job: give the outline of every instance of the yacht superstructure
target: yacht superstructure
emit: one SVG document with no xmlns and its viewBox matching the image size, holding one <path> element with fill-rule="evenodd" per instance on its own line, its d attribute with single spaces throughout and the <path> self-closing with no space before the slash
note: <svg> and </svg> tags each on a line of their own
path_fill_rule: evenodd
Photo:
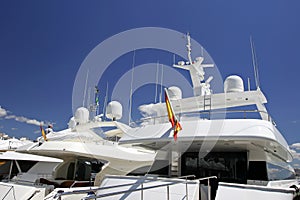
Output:
<svg viewBox="0 0 300 200">
<path fill-rule="evenodd" d="M 110 121 L 103 121 L 98 118 L 94 120 L 89 120 L 89 111 L 82 107 L 77 110 L 74 117 L 70 120 L 68 129 L 57 132 L 50 131 L 47 135 L 47 140 L 27 147 L 19 148 L 18 151 L 34 154 L 50 156 L 65 160 L 61 165 L 56 168 L 54 175 L 54 179 L 76 180 L 88 181 L 92 180 L 96 184 L 100 184 L 100 183 L 105 174 L 112 174 L 125 175 L 139 168 L 151 166 L 153 162 L 156 152 L 139 148 L 134 148 L 130 145 L 126 145 L 120 146 L 118 143 L 119 138 L 123 136 L 123 132 L 119 127 L 123 129 L 129 128 L 124 124 L 112 120 Z M 107 115 L 117 119 L 121 118 L 121 112 L 116 112 L 112 111 L 112 113 L 107 113 Z M 111 110 L 117 110 L 115 108 Z"/>
<path fill-rule="evenodd" d="M 152 164 L 155 158 L 156 152 L 142 148 L 135 148 L 130 145 L 119 146 L 118 141 L 123 134 L 123 131 L 130 127 L 114 120 L 121 118 L 122 113 L 122 109 L 118 103 L 109 103 L 107 111 L 107 117 L 112 119 L 107 121 L 100 120 L 100 116 L 90 119 L 88 110 L 82 107 L 77 109 L 75 116 L 70 119 L 69 128 L 55 133 L 50 126 L 44 131 L 42 128 L 42 135 L 37 142 L 28 144 L 18 148 L 15 152 L 7 152 L 0 156 L 0 170 L 0 174 L 7 175 L 8 179 L 2 179 L 5 183 L 0 183 L 0 193 L 4 194 L 6 199 L 22 199 L 24 193 L 24 189 L 28 191 L 29 196 L 32 195 L 31 199 L 41 199 L 55 188 L 60 188 L 60 192 L 65 190 L 62 188 L 74 188 L 99 185 L 103 179 L 105 175 L 126 175 L 135 171 L 141 168 L 147 170 Z M 8 154 L 12 161 L 8 163 L 7 158 Z M 146 173 L 143 170 L 135 173 Z M 24 199 L 30 198 L 25 195 Z M 25 167 L 25 171 L 21 170 Z"/>
<path fill-rule="evenodd" d="M 268 185 L 277 185 L 272 181 L 284 180 L 288 185 L 295 182 L 287 180 L 294 179 L 294 169 L 287 163 L 292 161 L 292 156 L 288 145 L 283 137 L 276 127 L 264 104 L 268 102 L 260 88 L 250 91 L 244 91 L 243 80 L 239 77 L 235 75 L 227 77 L 224 83 L 224 93 L 212 94 L 209 87 L 212 77 L 207 81 L 203 83 L 204 79 L 204 68 L 212 65 L 207 65 L 202 66 L 203 57 L 198 58 L 194 61 L 191 60 L 190 51 L 191 53 L 190 43 L 188 42 L 188 52 L 189 62 L 187 65 L 182 62 L 174 66 L 189 70 L 193 81 L 194 87 L 194 97 L 182 98 L 177 90 L 171 89 L 169 93 L 173 94 L 171 100 L 173 106 L 174 112 L 181 123 L 182 129 L 178 135 L 178 141 L 174 142 L 172 136 L 173 130 L 171 129 L 166 116 L 157 116 L 144 119 L 144 126 L 132 129 L 120 140 L 120 144 L 133 143 L 138 144 L 151 149 L 154 149 L 159 152 L 156 161 L 167 163 L 164 167 L 169 168 L 164 175 L 171 176 L 195 175 L 200 178 L 214 175 L 218 177 L 219 181 Z M 159 103 L 151 106 L 152 110 L 161 110 L 165 111 L 156 113 L 166 113 L 166 109 L 164 103 Z M 194 84 L 197 75 L 200 84 Z M 166 155 L 164 159 L 159 158 L 159 154 Z"/>
<path fill-rule="evenodd" d="M 139 127 L 128 129 L 118 143 L 124 145 L 129 144 L 155 150 L 157 154 L 154 163 L 148 173 L 170 178 L 168 184 L 162 184 L 160 179 L 155 178 L 157 187 L 145 186 L 148 181 L 147 177 L 133 178 L 127 177 L 107 177 L 94 195 L 84 199 L 98 198 L 112 199 L 116 197 L 128 199 L 136 199 L 138 193 L 142 198 L 147 198 L 146 193 L 152 189 L 157 191 L 150 194 L 151 198 L 160 198 L 161 192 L 167 200 L 171 197 L 185 199 L 257 199 L 291 199 L 298 198 L 298 188 L 294 170 L 289 163 L 293 159 L 288 144 L 277 128 L 275 123 L 270 116 L 264 104 L 268 101 L 259 86 L 254 90 L 245 91 L 243 80 L 238 76 L 234 75 L 227 77 L 224 83 L 224 93 L 213 94 L 210 88 L 211 77 L 205 80 L 205 68 L 214 66 L 210 64 L 202 64 L 204 57 L 197 57 L 194 62 L 191 57 L 191 50 L 190 37 L 188 34 L 188 62 L 181 61 L 173 67 L 189 70 L 193 85 L 194 97 L 182 98 L 180 89 L 175 87 L 168 88 L 173 111 L 181 125 L 182 129 L 177 135 L 174 142 L 174 128 L 170 124 L 165 103 L 160 103 L 140 106 L 145 117 Z M 181 177 L 186 178 L 185 184 L 182 188 L 185 192 L 179 194 L 169 189 L 181 179 L 172 180 Z M 195 183 L 188 181 L 187 177 L 195 177 L 198 189 L 192 188 L 193 195 L 189 196 L 189 187 Z M 122 184 L 128 188 L 121 191 Z M 102 191 L 109 189 L 107 193 Z M 121 181 L 121 185 L 116 182 Z"/>
<path fill-rule="evenodd" d="M 224 83 L 224 92 L 214 94 L 210 88 L 213 79 L 212 75 L 205 80 L 205 68 L 212 68 L 214 64 L 204 64 L 205 58 L 201 56 L 192 61 L 190 37 L 188 34 L 187 39 L 188 62 L 181 61 L 173 67 L 188 70 L 192 81 L 194 97 L 182 98 L 182 91 L 177 87 L 171 87 L 167 88 L 168 98 L 172 112 L 180 124 L 180 130 L 169 123 L 171 119 L 165 102 L 140 106 L 144 117 L 138 127 L 129 127 L 118 122 L 119 114 L 110 113 L 112 121 L 106 122 L 94 120 L 89 122 L 85 109 L 81 109 L 70 121 L 68 130 L 48 134 L 49 140 L 23 149 L 28 152 L 43 155 L 50 155 L 64 159 L 64 163 L 56 168 L 56 177 L 64 175 L 73 179 L 80 177 L 87 179 L 92 177 L 91 172 L 93 164 L 102 170 L 94 176 L 95 182 L 94 187 L 55 189 L 46 199 L 207 199 L 225 200 L 230 199 L 275 199 L 290 200 L 298 198 L 299 189 L 294 170 L 289 163 L 293 159 L 287 143 L 269 114 L 265 106 L 267 99 L 260 88 L 245 91 L 243 80 L 237 75 L 228 76 Z M 102 134 L 118 139 L 114 141 L 103 140 Z"/>
</svg>

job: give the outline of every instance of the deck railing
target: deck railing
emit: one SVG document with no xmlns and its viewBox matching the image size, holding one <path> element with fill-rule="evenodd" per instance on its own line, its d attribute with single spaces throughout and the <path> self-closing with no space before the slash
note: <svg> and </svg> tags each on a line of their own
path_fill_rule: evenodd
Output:
<svg viewBox="0 0 300 200">
<path fill-rule="evenodd" d="M 184 113 L 176 114 L 177 117 L 180 121 L 184 117 L 187 121 L 189 117 L 190 118 L 197 118 L 205 120 L 210 120 L 215 119 L 213 120 L 222 119 L 261 119 L 261 117 L 257 115 L 263 114 L 267 115 L 267 121 L 272 122 L 274 125 L 275 123 L 271 117 L 267 112 L 259 110 L 209 110 L 207 111 L 190 112 Z M 137 124 L 147 123 L 151 124 L 155 124 L 164 123 L 168 122 L 168 115 L 163 115 L 165 116 L 158 116 L 142 118 L 141 120 L 134 122 Z"/>
<path fill-rule="evenodd" d="M 145 191 L 157 188 L 165 188 L 166 193 L 166 199 L 169 200 L 171 197 L 170 186 L 178 184 L 185 184 L 185 199 L 188 200 L 189 196 L 189 192 L 188 187 L 189 184 L 197 184 L 198 194 L 199 194 L 198 199 L 201 200 L 201 181 L 207 180 L 207 185 L 208 193 L 207 199 L 210 200 L 212 199 L 211 194 L 211 179 L 217 179 L 216 176 L 207 177 L 193 180 L 189 180 L 189 178 L 194 178 L 194 175 L 189 175 L 191 176 L 178 177 L 186 180 L 170 179 L 155 179 L 147 177 L 141 177 L 141 180 L 148 182 L 141 183 L 139 188 L 131 189 L 122 189 L 122 187 L 131 186 L 135 185 L 137 183 L 132 183 L 116 185 L 104 187 L 100 187 L 84 190 L 77 190 L 66 192 L 61 192 L 56 194 L 54 198 L 57 199 L 61 199 L 62 196 L 74 195 L 79 194 L 86 194 L 88 195 L 81 200 L 100 199 L 106 197 L 111 197 L 122 194 L 126 194 L 136 192 L 140 192 L 140 199 L 143 200 L 145 196 Z M 96 194 L 97 191 L 105 191 L 105 190 L 114 189 L 119 191 L 113 192 L 109 192 L 97 195 Z M 154 185 L 148 186 L 145 184 L 153 182 L 162 182 L 160 181 L 170 182 L 168 183 L 162 183 Z"/>
<path fill-rule="evenodd" d="M 14 200 L 16 200 L 14 188 L 14 186 L 7 185 L 3 184 L 0 183 L 0 185 L 5 187 L 9 187 L 9 189 L 6 194 L 5 193 L 2 199 L 3 200 L 5 200 L 7 196 L 11 193 L 12 193 Z"/>
</svg>

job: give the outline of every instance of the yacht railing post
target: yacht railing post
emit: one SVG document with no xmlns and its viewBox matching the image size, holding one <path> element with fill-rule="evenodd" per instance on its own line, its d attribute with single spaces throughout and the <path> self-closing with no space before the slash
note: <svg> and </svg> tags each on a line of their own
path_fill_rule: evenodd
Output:
<svg viewBox="0 0 300 200">
<path fill-rule="evenodd" d="M 201 200 L 201 181 L 199 179 L 199 185 L 198 183 L 199 191 L 199 200 Z"/>
<path fill-rule="evenodd" d="M 170 193 L 169 185 L 167 185 L 167 200 L 171 199 L 170 198 L 170 196 L 169 191 Z"/>
<path fill-rule="evenodd" d="M 143 182 L 141 185 L 141 200 L 143 200 Z"/>
<path fill-rule="evenodd" d="M 210 182 L 210 178 L 206 179 L 208 180 L 208 200 L 211 200 L 211 191 Z"/>
<path fill-rule="evenodd" d="M 186 186 L 186 200 L 188 200 L 188 186 L 187 177 L 185 182 Z"/>
</svg>

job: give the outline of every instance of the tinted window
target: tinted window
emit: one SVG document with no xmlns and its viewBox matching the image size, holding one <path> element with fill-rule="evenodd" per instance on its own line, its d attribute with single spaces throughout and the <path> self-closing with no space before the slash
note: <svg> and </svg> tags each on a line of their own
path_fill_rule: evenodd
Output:
<svg viewBox="0 0 300 200">
<path fill-rule="evenodd" d="M 26 172 L 31 168 L 38 162 L 36 161 L 25 161 L 19 160 L 17 161 L 20 167 L 22 172 Z"/>
<path fill-rule="evenodd" d="M 207 154 L 204 158 L 199 157 L 199 152 L 189 152 L 184 154 L 183 154 L 181 162 L 182 166 L 181 165 L 182 172 L 181 170 L 181 175 L 195 175 L 196 177 L 200 177 L 217 176 L 220 181 L 240 183 L 246 183 L 247 159 L 247 152 L 214 152 Z"/>
<path fill-rule="evenodd" d="M 295 175 L 294 171 L 292 171 L 287 168 L 285 168 L 281 166 L 268 163 L 267 165 L 268 171 L 268 177 L 270 181 L 277 180 L 295 179 Z"/>
<path fill-rule="evenodd" d="M 248 172 L 248 176 L 247 179 L 252 180 L 261 180 L 266 181 L 268 180 L 267 171 L 266 162 L 264 161 L 250 161 L 249 164 Z"/>
</svg>

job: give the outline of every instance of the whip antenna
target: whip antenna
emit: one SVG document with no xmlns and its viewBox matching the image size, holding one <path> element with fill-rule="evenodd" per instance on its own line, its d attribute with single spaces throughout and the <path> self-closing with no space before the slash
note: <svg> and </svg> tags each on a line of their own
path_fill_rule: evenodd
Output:
<svg viewBox="0 0 300 200">
<path fill-rule="evenodd" d="M 256 55 L 254 43 L 251 36 L 250 37 L 250 41 L 252 56 L 252 62 L 254 70 L 254 74 L 255 78 L 256 88 L 259 89 L 260 87 L 259 77 L 258 68 L 257 56 Z"/>
<path fill-rule="evenodd" d="M 163 64 L 161 64 L 161 70 L 162 68 L 161 73 L 161 84 L 160 82 L 161 86 L 160 91 L 161 91 L 160 96 L 160 104 L 162 102 L 162 98 L 163 88 Z"/>
<path fill-rule="evenodd" d="M 87 71 L 85 83 L 84 94 L 83 103 L 82 107 L 83 106 L 84 108 L 85 104 L 86 93 L 87 87 L 88 78 L 89 72 L 89 68 Z"/>
<path fill-rule="evenodd" d="M 134 73 L 135 59 L 135 48 L 133 54 L 132 70 L 131 85 L 130 92 L 129 107 L 129 120 L 128 122 L 130 127 L 131 120 L 132 104 L 132 94 L 133 90 L 132 92 L 133 84 Z"/>
<path fill-rule="evenodd" d="M 156 71 L 156 79 L 155 94 L 155 102 L 154 100 L 155 104 L 157 101 L 158 87 L 158 82 L 159 68 L 159 62 L 157 62 Z"/>
<path fill-rule="evenodd" d="M 103 120 L 105 120 L 106 116 L 106 110 L 108 98 L 108 83 L 107 81 L 106 89 L 106 93 L 103 106 Z"/>
</svg>

